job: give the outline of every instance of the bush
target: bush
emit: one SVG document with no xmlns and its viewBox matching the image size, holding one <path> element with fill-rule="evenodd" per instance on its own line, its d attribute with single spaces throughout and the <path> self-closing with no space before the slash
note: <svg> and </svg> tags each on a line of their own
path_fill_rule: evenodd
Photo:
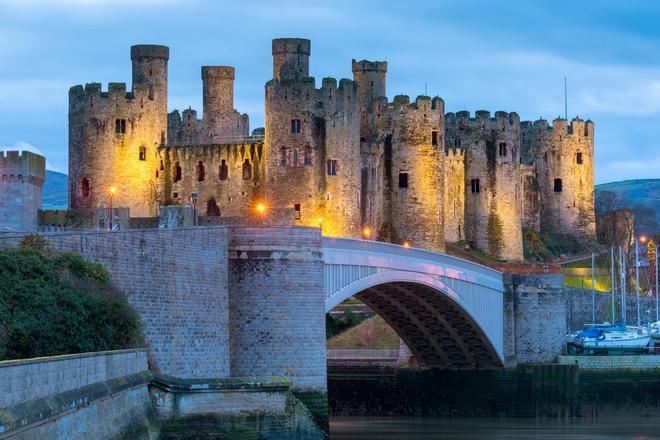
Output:
<svg viewBox="0 0 660 440">
<path fill-rule="evenodd" d="M 130 348 L 144 345 L 141 321 L 121 293 L 111 284 L 109 275 L 102 265 L 88 261 L 79 255 L 68 253 L 50 256 L 31 244 L 0 252 L 0 360 Z"/>
</svg>

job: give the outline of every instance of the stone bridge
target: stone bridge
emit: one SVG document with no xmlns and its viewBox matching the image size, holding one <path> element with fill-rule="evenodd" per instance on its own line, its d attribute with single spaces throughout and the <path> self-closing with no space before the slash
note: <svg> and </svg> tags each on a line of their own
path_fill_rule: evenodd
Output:
<svg viewBox="0 0 660 440">
<path fill-rule="evenodd" d="M 329 311 L 343 301 L 354 296 L 369 306 L 385 320 L 405 342 L 422 365 L 433 367 L 458 368 L 477 368 L 501 366 L 503 358 L 503 309 L 503 274 L 472 262 L 442 254 L 379 242 L 336 238 L 324 238 L 322 247 L 324 264 L 325 312 Z"/>
<path fill-rule="evenodd" d="M 325 313 L 345 299 L 355 296 L 370 306 L 390 324 L 424 366 L 467 369 L 498 367 L 523 362 L 550 362 L 560 352 L 566 332 L 566 304 L 562 298 L 561 275 L 518 275 L 501 273 L 473 263 L 445 255 L 378 242 L 321 237 L 319 228 L 285 227 L 241 227 L 221 226 L 162 230 L 158 229 L 45 233 L 50 250 L 75 252 L 106 266 L 117 288 L 121 289 L 144 323 L 150 369 L 171 378 L 194 381 L 195 386 L 185 393 L 208 392 L 202 384 L 228 378 L 250 378 L 255 384 L 268 377 L 284 376 L 291 380 L 291 389 L 323 419 L 327 377 Z M 21 234 L 0 234 L 0 248 L 19 245 Z"/>
</svg>

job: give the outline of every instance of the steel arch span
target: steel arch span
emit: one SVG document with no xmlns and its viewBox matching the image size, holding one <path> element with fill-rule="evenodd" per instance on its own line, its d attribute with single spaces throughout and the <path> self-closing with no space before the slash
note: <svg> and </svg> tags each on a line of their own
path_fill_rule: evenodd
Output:
<svg viewBox="0 0 660 440">
<path fill-rule="evenodd" d="M 420 363 L 428 367 L 476 369 L 502 366 L 504 337 L 503 294 L 503 275 L 499 272 L 469 261 L 443 254 L 379 242 L 328 237 L 323 238 L 323 251 L 326 300 L 325 308 L 327 312 L 346 299 L 356 296 L 386 320 L 409 347 Z"/>
</svg>

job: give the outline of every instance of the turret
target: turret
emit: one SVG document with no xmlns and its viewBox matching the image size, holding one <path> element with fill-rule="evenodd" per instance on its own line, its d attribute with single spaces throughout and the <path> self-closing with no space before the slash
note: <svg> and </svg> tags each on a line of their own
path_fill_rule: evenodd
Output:
<svg viewBox="0 0 660 440">
<path fill-rule="evenodd" d="M 360 61 L 352 60 L 352 69 L 354 80 L 358 83 L 360 90 L 361 101 L 364 101 L 365 96 L 375 97 L 386 96 L 386 84 L 387 62 L 370 61 L 364 60 Z"/>
<path fill-rule="evenodd" d="M 311 43 L 309 39 L 287 38 L 281 38 L 272 40 L 273 68 L 273 78 L 280 80 L 303 78 L 309 76 L 309 58 L 311 51 Z"/>
<path fill-rule="evenodd" d="M 149 98 L 157 100 L 159 109 L 165 115 L 167 112 L 167 90 L 168 72 L 167 67 L 169 56 L 169 49 L 167 46 L 155 45 L 135 45 L 131 47 L 132 73 L 132 79 L 134 88 L 136 84 L 147 84 L 149 87 Z"/>
<path fill-rule="evenodd" d="M 203 118 L 206 123 L 210 123 L 219 117 L 228 115 L 234 112 L 233 97 L 233 92 L 235 72 L 233 67 L 225 66 L 202 66 L 201 73 L 203 84 Z"/>
</svg>

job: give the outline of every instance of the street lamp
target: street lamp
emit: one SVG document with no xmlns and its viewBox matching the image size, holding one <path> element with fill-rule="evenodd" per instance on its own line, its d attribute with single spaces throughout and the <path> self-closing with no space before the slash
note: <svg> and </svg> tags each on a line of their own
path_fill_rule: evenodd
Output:
<svg viewBox="0 0 660 440">
<path fill-rule="evenodd" d="M 116 192 L 116 187 L 112 186 L 111 185 L 108 189 L 109 207 L 109 230 L 111 230 L 112 232 L 113 227 L 112 222 L 113 224 L 113 198 Z"/>
<path fill-rule="evenodd" d="M 364 226 L 362 230 L 362 235 L 363 239 L 370 239 L 372 234 L 371 228 L 367 226 Z"/>
<path fill-rule="evenodd" d="M 191 200 L 193 208 L 193 225 L 194 227 L 197 223 L 196 214 L 196 208 L 198 196 L 198 193 L 196 192 L 192 192 L 191 195 Z"/>
</svg>

